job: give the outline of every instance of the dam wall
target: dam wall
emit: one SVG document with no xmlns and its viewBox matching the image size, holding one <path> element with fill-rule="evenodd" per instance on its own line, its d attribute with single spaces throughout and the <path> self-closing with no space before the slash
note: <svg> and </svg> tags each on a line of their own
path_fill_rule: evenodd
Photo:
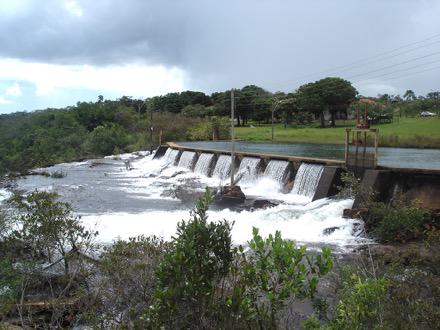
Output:
<svg viewBox="0 0 440 330">
<path fill-rule="evenodd" d="M 366 170 L 362 178 L 361 187 L 363 191 L 369 191 L 377 193 L 376 199 L 385 202 L 401 201 L 406 203 L 415 202 L 421 206 L 428 209 L 440 209 L 440 170 L 395 169 L 382 167 L 376 170 Z M 358 208 L 361 202 L 360 198 L 356 198 L 352 208 Z"/>
<path fill-rule="evenodd" d="M 338 187 L 342 185 L 341 176 L 345 167 L 345 161 L 339 160 L 284 155 L 266 154 L 240 151 L 235 153 L 235 176 L 237 184 L 246 180 L 251 181 L 261 177 L 268 177 L 279 183 L 284 193 L 303 195 L 313 200 L 334 196 L 338 193 Z M 440 209 L 440 170 L 433 170 L 402 168 L 396 168 L 379 166 L 375 169 L 367 169 L 357 173 L 361 179 L 361 188 L 365 191 L 375 192 L 377 200 L 387 202 L 399 200 L 406 201 L 416 201 L 423 207 L 431 209 Z M 165 157 L 171 165 L 184 167 L 207 176 L 213 176 L 225 181 L 229 180 L 231 167 L 230 150 L 215 150 L 181 146 L 175 143 L 169 143 L 165 146 L 160 146 L 153 158 Z M 352 208 L 360 207 L 360 199 L 356 199 Z"/>
</svg>

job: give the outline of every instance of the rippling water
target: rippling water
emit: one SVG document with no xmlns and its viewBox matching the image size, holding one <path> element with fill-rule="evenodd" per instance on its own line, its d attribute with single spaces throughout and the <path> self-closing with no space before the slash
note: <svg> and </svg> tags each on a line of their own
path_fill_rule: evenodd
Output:
<svg viewBox="0 0 440 330">
<path fill-rule="evenodd" d="M 110 157 L 82 162 L 61 164 L 45 169 L 50 172 L 60 170 L 66 173 L 66 177 L 59 179 L 48 178 L 40 176 L 29 176 L 18 181 L 18 188 L 30 192 L 35 189 L 59 192 L 63 200 L 70 202 L 86 227 L 99 229 L 99 240 L 109 243 L 118 237 L 125 238 L 142 234 L 147 235 L 154 234 L 168 239 L 175 234 L 177 222 L 189 218 L 189 210 L 193 207 L 195 199 L 209 186 L 214 188 L 220 185 L 220 179 L 207 177 L 190 171 L 186 168 L 167 166 L 165 159 L 154 160 L 151 155 L 138 157 L 133 154 L 127 154 L 122 157 Z M 234 244 L 246 243 L 251 237 L 252 227 L 258 227 L 263 236 L 281 229 L 283 237 L 312 245 L 330 244 L 344 249 L 348 246 L 361 244 L 365 241 L 359 235 L 362 225 L 358 220 L 346 219 L 342 218 L 342 213 L 345 208 L 351 207 L 353 201 L 324 199 L 311 202 L 309 197 L 281 193 L 279 183 L 267 177 L 262 177 L 256 181 L 240 182 L 243 192 L 248 196 L 276 201 L 280 205 L 266 210 L 236 210 L 212 208 L 209 212 L 210 220 L 215 221 L 224 219 L 235 222 L 232 233 Z M 127 170 L 127 159 L 131 159 L 130 164 L 133 170 Z M 0 192 L 0 199 L 5 194 Z M 327 228 L 330 233 L 323 232 Z"/>
</svg>

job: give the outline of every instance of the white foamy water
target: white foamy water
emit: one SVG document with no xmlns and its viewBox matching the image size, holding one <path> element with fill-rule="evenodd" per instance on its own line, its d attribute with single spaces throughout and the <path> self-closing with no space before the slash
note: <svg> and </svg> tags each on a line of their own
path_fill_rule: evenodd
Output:
<svg viewBox="0 0 440 330">
<path fill-rule="evenodd" d="M 230 174 L 232 161 L 231 160 L 231 156 L 227 155 L 220 155 L 217 160 L 215 168 L 214 168 L 212 176 L 218 178 L 222 180 L 226 179 Z"/>
<path fill-rule="evenodd" d="M 11 197 L 11 192 L 5 189 L 0 189 L 0 204 L 4 201 Z"/>
<path fill-rule="evenodd" d="M 196 165 L 193 172 L 198 173 L 207 176 L 209 175 L 214 158 L 214 154 L 210 153 L 202 153 L 197 161 Z"/>
<path fill-rule="evenodd" d="M 244 182 L 253 182 L 257 180 L 257 177 L 259 169 L 259 164 L 261 163 L 261 159 L 254 157 L 245 157 L 241 160 L 240 165 L 236 176 L 240 178 L 240 185 Z"/>
<path fill-rule="evenodd" d="M 294 184 L 292 191 L 292 194 L 306 196 L 310 198 L 314 198 L 313 197 L 325 166 L 321 165 L 302 163 L 299 168 L 296 174 Z"/>
<path fill-rule="evenodd" d="M 196 153 L 194 152 L 188 151 L 184 151 L 181 156 L 179 162 L 178 167 L 184 167 L 182 168 L 192 169 L 193 166 L 195 161 L 196 155 Z"/>
<path fill-rule="evenodd" d="M 96 228 L 100 233 L 98 239 L 109 243 L 119 237 L 125 239 L 132 236 L 142 235 L 157 235 L 168 239 L 176 233 L 176 226 L 179 221 L 189 219 L 189 210 L 193 208 L 196 197 L 204 191 L 206 186 L 217 188 L 225 176 L 220 169 L 230 172 L 230 156 L 220 156 L 216 168 L 219 176 L 208 177 L 203 175 L 208 158 L 200 160 L 201 173 L 193 172 L 187 168 L 173 166 L 178 155 L 176 150 L 168 150 L 164 157 L 155 160 L 151 154 L 141 158 L 131 158 L 131 170 L 127 169 L 122 159 L 108 158 L 100 165 L 94 165 L 93 161 L 71 164 L 62 164 L 63 171 L 67 174 L 65 178 L 57 179 L 34 176 L 18 181 L 18 187 L 28 191 L 48 189 L 58 192 L 64 200 L 70 202 L 87 227 Z M 307 244 L 334 244 L 342 248 L 362 242 L 357 233 L 358 221 L 342 218 L 343 209 L 351 207 L 352 200 L 339 200 L 323 199 L 311 203 L 309 197 L 282 193 L 278 176 L 271 177 L 261 174 L 255 175 L 255 180 L 246 180 L 240 183 L 243 192 L 251 198 L 264 199 L 276 202 L 278 206 L 266 209 L 234 211 L 229 209 L 209 211 L 210 221 L 226 220 L 235 222 L 232 234 L 234 244 L 245 244 L 251 237 L 253 227 L 258 227 L 264 236 L 279 230 L 284 238 L 292 239 Z M 286 168 L 287 164 L 273 164 L 282 170 Z M 324 231 L 331 227 L 327 235 Z M 253 161 L 249 166 L 255 168 Z M 0 190 L 0 199 L 4 196 Z"/>
<path fill-rule="evenodd" d="M 289 162 L 280 160 L 270 160 L 265 170 L 264 175 L 265 176 L 274 180 L 280 183 L 284 182 L 287 176 L 288 172 L 288 170 Z"/>
<path fill-rule="evenodd" d="M 333 244 L 341 246 L 357 244 L 358 238 L 354 232 L 354 225 L 359 221 L 345 219 L 340 216 L 344 208 L 350 208 L 352 200 L 334 201 L 325 199 L 304 205 L 279 205 L 273 208 L 263 210 L 234 212 L 228 209 L 208 212 L 210 221 L 217 221 L 225 219 L 230 222 L 234 222 L 232 236 L 234 244 L 244 244 L 251 238 L 253 226 L 259 228 L 261 234 L 266 236 L 280 229 L 284 238 L 306 243 L 322 243 Z M 189 211 L 155 211 L 151 210 L 136 214 L 118 213 L 95 215 L 83 215 L 82 220 L 85 225 L 97 229 L 100 233 L 99 237 L 103 240 L 110 242 L 118 237 L 124 239 L 141 234 L 148 235 L 159 235 L 169 240 L 176 232 L 176 227 L 179 221 L 189 219 Z M 335 229 L 327 236 L 323 231 L 327 228 Z"/>
</svg>

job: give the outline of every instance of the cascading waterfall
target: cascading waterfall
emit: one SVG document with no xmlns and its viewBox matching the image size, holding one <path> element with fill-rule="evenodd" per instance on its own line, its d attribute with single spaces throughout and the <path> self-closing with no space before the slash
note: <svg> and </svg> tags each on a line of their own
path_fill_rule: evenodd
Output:
<svg viewBox="0 0 440 330">
<path fill-rule="evenodd" d="M 192 169 L 193 166 L 195 161 L 196 156 L 197 156 L 195 152 L 189 151 L 184 151 L 182 154 L 178 164 L 178 167 L 184 167 L 182 168 Z"/>
<path fill-rule="evenodd" d="M 244 157 L 241 161 L 237 174 L 237 179 L 238 177 L 241 182 L 247 182 L 256 180 L 257 178 L 258 173 L 259 169 L 259 164 L 261 161 L 261 159 L 254 157 Z"/>
<path fill-rule="evenodd" d="M 161 158 L 155 159 L 151 157 L 133 158 L 131 171 L 121 171 L 123 160 L 110 160 L 106 162 L 106 175 L 92 167 L 89 162 L 62 164 L 56 165 L 47 171 L 63 170 L 67 175 L 49 187 L 47 182 L 36 176 L 17 178 L 17 189 L 28 191 L 40 189 L 56 190 L 66 200 L 70 200 L 78 213 L 82 214 L 81 222 L 87 229 L 99 231 L 98 241 L 105 245 L 110 244 L 117 238 L 124 239 L 138 235 L 157 235 L 169 241 L 175 234 L 176 226 L 181 220 L 188 218 L 188 211 L 203 186 L 218 186 L 220 179 L 215 179 L 181 170 L 181 168 L 165 168 L 165 164 L 175 165 L 183 151 L 168 148 Z M 332 244 L 336 247 L 353 249 L 353 245 L 371 242 L 357 235 L 362 228 L 362 221 L 354 219 L 346 219 L 342 217 L 343 210 L 351 207 L 354 200 L 322 199 L 309 204 L 310 198 L 280 191 L 272 173 L 281 173 L 281 177 L 289 177 L 291 165 L 286 162 L 271 162 L 264 178 L 260 170 L 261 162 L 257 167 L 256 181 L 243 185 L 243 192 L 250 197 L 244 207 L 230 208 L 214 207 L 210 209 L 210 219 L 227 219 L 236 223 L 232 231 L 232 238 L 234 245 L 245 244 L 251 238 L 253 226 L 259 228 L 264 237 L 277 230 L 282 230 L 284 238 L 315 246 Z M 220 157 L 216 171 L 222 178 L 230 173 L 231 157 L 226 154 Z M 247 208 L 254 199 L 277 201 L 278 206 L 262 209 L 257 207 Z M 0 189 L 0 204 L 11 195 L 9 191 Z M 245 158 L 240 168 L 254 169 Z M 298 185 L 304 169 L 296 176 Z M 216 156 L 211 161 L 211 169 L 214 168 Z M 205 154 L 215 154 L 206 150 Z M 114 200 L 121 201 L 114 204 Z M 163 168 L 164 173 L 159 175 Z"/>
<path fill-rule="evenodd" d="M 280 183 L 283 183 L 286 179 L 288 172 L 289 161 L 273 160 L 271 160 L 268 164 L 264 172 L 264 176 L 268 177 Z"/>
<path fill-rule="evenodd" d="M 163 156 L 164 164 L 167 166 L 172 166 L 175 164 L 177 156 L 178 156 L 179 152 L 178 150 L 170 148 L 169 147 L 166 151 L 165 155 Z"/>
<path fill-rule="evenodd" d="M 231 166 L 231 156 L 227 155 L 220 155 L 218 158 L 217 162 L 212 175 L 214 177 L 219 178 L 222 180 L 226 179 L 230 174 Z"/>
<path fill-rule="evenodd" d="M 317 187 L 323 171 L 324 167 L 323 165 L 310 164 L 306 163 L 302 163 L 299 168 L 295 178 L 294 185 L 291 193 L 298 195 L 303 195 L 309 197 L 313 197 Z"/>
<path fill-rule="evenodd" d="M 207 176 L 209 176 L 213 159 L 214 159 L 214 154 L 208 153 L 202 153 L 199 157 L 194 169 L 194 172 Z"/>
</svg>

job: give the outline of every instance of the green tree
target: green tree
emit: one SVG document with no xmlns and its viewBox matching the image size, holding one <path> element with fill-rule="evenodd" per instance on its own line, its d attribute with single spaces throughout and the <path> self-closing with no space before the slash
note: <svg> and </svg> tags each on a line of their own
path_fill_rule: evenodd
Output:
<svg viewBox="0 0 440 330">
<path fill-rule="evenodd" d="M 417 98 L 415 94 L 412 90 L 406 90 L 406 91 L 403 96 L 406 102 L 407 101 L 416 100 Z"/>
<path fill-rule="evenodd" d="M 357 92 L 350 82 L 341 78 L 333 77 L 328 77 L 318 81 L 301 86 L 298 91 L 298 96 L 299 102 L 304 109 L 312 112 L 319 116 L 321 121 L 321 127 L 325 126 L 324 113 L 325 109 L 329 111 L 331 115 L 331 126 L 335 127 L 336 111 L 346 111 L 351 102 L 355 99 Z"/>
<path fill-rule="evenodd" d="M 88 138 L 87 143 L 87 149 L 91 152 L 96 155 L 110 155 L 116 151 L 123 150 L 130 142 L 129 138 L 121 126 L 111 123 L 113 124 L 106 124 L 98 126 L 91 132 Z"/>
<path fill-rule="evenodd" d="M 233 255 L 231 248 L 231 225 L 225 221 L 217 223 L 208 222 L 207 211 L 211 202 L 211 195 L 208 189 L 203 198 L 199 199 L 190 221 L 182 221 L 177 228 L 177 235 L 171 242 L 172 248 L 164 257 L 157 272 L 157 286 L 154 296 L 153 312 L 154 316 L 155 327 L 166 325 L 170 328 L 206 328 L 202 325 L 205 320 L 214 318 L 218 299 L 216 293 L 221 284 L 222 279 L 228 274 Z"/>
<path fill-rule="evenodd" d="M 13 231 L 12 238 L 22 242 L 30 248 L 33 254 L 34 260 L 38 260 L 42 255 L 49 262 L 54 262 L 57 257 L 64 261 L 66 275 L 70 270 L 70 261 L 72 256 L 79 252 L 86 253 L 92 248 L 92 240 L 98 233 L 86 230 L 84 226 L 80 223 L 78 218 L 74 216 L 70 205 L 56 200 L 58 196 L 54 193 L 35 191 L 25 197 L 16 194 L 13 200 L 15 204 L 22 212 L 18 220 L 20 228 Z"/>
<path fill-rule="evenodd" d="M 271 94 L 262 88 L 255 85 L 248 85 L 239 90 L 238 89 L 235 93 L 236 100 L 235 104 L 236 110 L 235 112 L 238 126 L 247 124 L 248 120 L 254 117 L 256 101 L 262 97 L 267 97 Z M 239 122 L 241 118 L 241 123 Z"/>
</svg>

